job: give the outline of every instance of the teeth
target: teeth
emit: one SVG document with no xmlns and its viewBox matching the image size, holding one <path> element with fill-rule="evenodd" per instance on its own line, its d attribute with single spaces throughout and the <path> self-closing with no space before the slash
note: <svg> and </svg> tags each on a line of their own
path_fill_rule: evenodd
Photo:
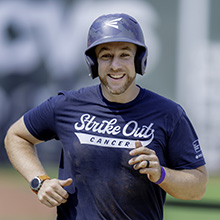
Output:
<svg viewBox="0 0 220 220">
<path fill-rule="evenodd" d="M 122 75 L 111 75 L 110 74 L 111 78 L 118 79 L 123 77 L 123 73 Z"/>
</svg>

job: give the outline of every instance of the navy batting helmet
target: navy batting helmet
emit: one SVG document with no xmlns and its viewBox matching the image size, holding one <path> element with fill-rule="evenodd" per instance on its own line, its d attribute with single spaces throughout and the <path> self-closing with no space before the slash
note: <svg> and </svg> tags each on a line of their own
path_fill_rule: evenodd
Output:
<svg viewBox="0 0 220 220">
<path fill-rule="evenodd" d="M 95 47 L 100 44 L 112 42 L 128 42 L 137 45 L 137 50 L 135 58 L 135 66 L 136 72 L 142 75 L 144 74 L 147 62 L 147 53 L 148 55 L 146 44 L 145 46 L 143 34 L 140 26 L 136 20 L 132 17 L 126 14 L 120 13 L 116 13 L 118 14 L 113 14 L 103 15 L 97 18 L 92 24 L 89 30 L 87 48 L 85 52 L 87 64 L 88 64 L 92 78 L 98 77 L 98 65 L 96 56 L 95 51 Z"/>
</svg>

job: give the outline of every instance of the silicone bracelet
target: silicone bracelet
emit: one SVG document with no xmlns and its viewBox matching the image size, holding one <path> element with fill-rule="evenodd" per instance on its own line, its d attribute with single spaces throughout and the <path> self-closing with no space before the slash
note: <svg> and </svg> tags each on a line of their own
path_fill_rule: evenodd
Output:
<svg viewBox="0 0 220 220">
<path fill-rule="evenodd" d="M 164 181 L 166 174 L 166 173 L 163 167 L 161 166 L 162 173 L 160 179 L 156 182 L 154 183 L 156 184 L 160 184 Z"/>
</svg>

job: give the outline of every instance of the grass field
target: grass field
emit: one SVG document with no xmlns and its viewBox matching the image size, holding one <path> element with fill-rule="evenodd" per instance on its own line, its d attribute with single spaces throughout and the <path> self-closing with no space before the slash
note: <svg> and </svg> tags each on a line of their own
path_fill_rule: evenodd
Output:
<svg viewBox="0 0 220 220">
<path fill-rule="evenodd" d="M 214 177 L 210 177 L 207 187 L 207 190 L 205 195 L 201 201 L 196 201 L 190 202 L 191 206 L 187 206 L 186 201 L 181 207 L 182 201 L 175 199 L 171 196 L 167 196 L 167 201 L 171 201 L 171 202 L 179 204 L 181 206 L 170 206 L 166 205 L 164 211 L 164 220 L 220 220 L 220 178 Z M 217 206 L 218 204 L 219 208 L 209 208 L 205 206 L 205 204 L 207 204 L 211 206 L 212 204 Z M 202 205 L 204 204 L 204 206 L 195 208 L 194 205 L 200 204 Z"/>
<path fill-rule="evenodd" d="M 40 203 L 36 197 L 30 190 L 28 185 L 18 173 L 13 169 L 5 167 L 1 167 L 0 170 L 0 220 L 55 220 L 56 216 L 56 210 L 45 207 Z M 194 201 L 191 203 L 187 203 L 180 200 L 175 199 L 167 195 L 167 202 L 171 202 L 178 205 L 173 206 L 166 204 L 164 210 L 164 220 L 220 220 L 220 209 L 215 208 L 198 207 L 194 208 L 194 204 L 215 204 L 220 206 L 220 177 L 210 177 L 207 188 L 207 191 L 204 197 L 201 201 Z M 51 177 L 56 177 L 57 173 L 52 169 L 47 169 L 47 171 Z M 193 205 L 186 205 L 191 204 Z"/>
<path fill-rule="evenodd" d="M 213 210 L 201 209 L 181 208 L 165 207 L 165 215 L 164 220 L 219 220 L 220 218 L 220 210 Z"/>
</svg>

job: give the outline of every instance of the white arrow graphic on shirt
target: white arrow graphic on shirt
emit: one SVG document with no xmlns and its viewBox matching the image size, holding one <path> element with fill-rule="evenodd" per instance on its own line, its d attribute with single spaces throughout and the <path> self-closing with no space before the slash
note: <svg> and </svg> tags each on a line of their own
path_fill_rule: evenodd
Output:
<svg viewBox="0 0 220 220">
<path fill-rule="evenodd" d="M 79 140 L 81 144 L 86 144 L 98 146 L 104 147 L 121 148 L 126 148 L 130 149 L 135 148 L 135 142 L 137 141 L 133 140 L 124 139 L 114 138 L 105 137 L 94 135 L 88 134 L 75 132 L 75 133 Z M 152 141 L 153 138 L 150 139 L 145 141 L 141 141 L 142 145 L 145 146 L 149 145 Z"/>
<path fill-rule="evenodd" d="M 123 18 L 118 18 L 110 21 L 106 21 L 105 24 L 107 26 L 108 26 L 118 29 L 119 28 L 118 25 L 118 21 L 119 21 Z"/>
</svg>

